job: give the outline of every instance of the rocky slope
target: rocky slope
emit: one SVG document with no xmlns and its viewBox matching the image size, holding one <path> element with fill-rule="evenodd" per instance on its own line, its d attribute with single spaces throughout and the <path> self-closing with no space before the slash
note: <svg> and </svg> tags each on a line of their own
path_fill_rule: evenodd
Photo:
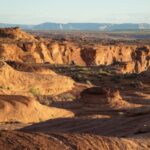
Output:
<svg viewBox="0 0 150 150">
<path fill-rule="evenodd" d="M 131 138 L 126 139 L 122 138 L 123 139 L 115 138 L 102 137 L 98 136 L 85 134 L 52 134 L 46 135 L 39 133 L 27 133 L 21 132 L 7 131 L 3 131 L 1 132 L 0 133 L 1 134 L 0 141 L 0 146 L 3 150 L 12 149 L 10 150 L 23 149 L 27 149 L 31 150 L 35 149 L 48 150 L 50 149 L 55 150 L 61 150 L 59 149 L 68 150 L 90 150 L 88 149 L 95 150 L 100 150 L 98 149 L 105 150 L 118 150 L 122 149 L 127 150 L 148 150 L 150 145 L 149 144 L 150 141 L 147 139 L 142 141 L 138 139 L 129 139 Z"/>
<path fill-rule="evenodd" d="M 58 75 L 52 71 L 43 70 L 39 69 L 35 70 L 34 69 L 30 71 L 30 68 L 26 67 L 27 68 L 23 71 L 18 71 L 14 69 L 4 62 L 0 61 L 0 116 L 0 122 L 4 123 L 9 122 L 20 122 L 29 123 L 38 122 L 46 120 L 53 118 L 58 118 L 64 116 L 74 116 L 72 112 L 66 110 L 50 107 L 52 108 L 40 104 L 38 100 L 49 99 L 49 97 L 53 95 L 57 95 L 71 90 L 74 88 L 74 81 L 68 77 Z M 59 86 L 62 85 L 64 86 Z"/>
<path fill-rule="evenodd" d="M 6 38 L 11 38 L 16 40 L 21 39 L 34 40 L 34 36 L 31 35 L 26 33 L 27 32 L 25 32 L 21 30 L 17 27 L 13 27 L 15 28 L 6 28 L 2 29 L 4 28 L 0 29 L 0 36 Z"/>
<path fill-rule="evenodd" d="M 29 94 L 36 95 L 46 95 L 44 94 L 51 95 L 55 95 L 63 93 L 70 90 L 74 87 L 74 82 L 71 78 L 55 74 L 46 74 L 27 72 L 19 71 L 15 70 L 4 62 L 0 62 L 0 94 L 5 94 L 5 93 L 9 94 L 13 94 L 18 95 L 16 94 L 29 95 Z M 59 86 L 62 85 L 64 86 Z"/>
<path fill-rule="evenodd" d="M 44 121 L 50 119 L 58 118 L 63 117 L 73 117 L 74 115 L 72 112 L 62 109 L 50 107 L 45 106 L 40 104 L 36 99 L 23 96 L 15 95 L 0 95 L 0 123 L 13 123 L 17 122 L 28 123 L 32 123 Z"/>
</svg>

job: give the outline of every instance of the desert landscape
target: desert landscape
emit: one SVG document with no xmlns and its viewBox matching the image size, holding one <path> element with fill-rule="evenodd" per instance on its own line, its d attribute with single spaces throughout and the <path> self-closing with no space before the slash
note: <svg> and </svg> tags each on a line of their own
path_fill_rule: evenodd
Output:
<svg viewBox="0 0 150 150">
<path fill-rule="evenodd" d="M 68 150 L 146 150 L 150 149 L 150 52 L 150 34 L 140 33 L 105 33 L 73 31 L 67 32 L 49 31 L 33 31 L 29 30 L 25 31 L 17 27 L 11 28 L 1 28 L 0 31 L 0 149 L 5 150 Z"/>
</svg>

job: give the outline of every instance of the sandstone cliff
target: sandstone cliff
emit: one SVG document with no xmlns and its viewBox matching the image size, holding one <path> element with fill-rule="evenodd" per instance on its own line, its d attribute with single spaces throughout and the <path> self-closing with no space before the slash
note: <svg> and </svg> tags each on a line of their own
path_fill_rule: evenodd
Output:
<svg viewBox="0 0 150 150">
<path fill-rule="evenodd" d="M 114 45 L 103 45 L 102 43 L 96 44 L 91 45 L 87 43 L 87 45 L 81 45 L 80 43 L 65 41 L 49 41 L 45 40 L 37 39 L 31 35 L 24 32 L 19 29 L 0 29 L 0 57 L 5 60 L 22 62 L 39 63 L 62 64 L 66 64 L 89 65 L 105 65 L 105 66 L 118 64 L 121 73 L 139 73 L 143 71 L 147 70 L 150 65 L 150 46 L 148 45 L 124 44 L 119 43 Z M 4 37 L 10 38 L 9 40 L 5 41 Z"/>
</svg>

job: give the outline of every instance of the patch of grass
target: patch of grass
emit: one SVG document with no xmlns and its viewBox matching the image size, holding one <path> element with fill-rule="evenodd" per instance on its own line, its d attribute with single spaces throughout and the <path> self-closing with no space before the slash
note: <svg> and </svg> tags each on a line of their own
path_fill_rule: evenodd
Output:
<svg viewBox="0 0 150 150">
<path fill-rule="evenodd" d="M 94 85 L 90 82 L 92 81 L 87 80 L 86 83 L 87 84 L 90 86 Z"/>
<path fill-rule="evenodd" d="M 75 80 L 77 82 L 91 84 L 92 82 L 92 84 L 96 85 L 99 83 L 96 81 L 101 81 L 101 79 L 105 76 L 111 76 L 113 75 L 112 71 L 107 69 L 107 68 L 105 69 L 101 66 L 71 66 L 67 65 L 69 66 L 59 66 L 55 68 L 51 66 L 50 68 L 59 74 L 60 74 L 64 75 L 69 76 Z M 91 83 L 87 83 L 87 81 L 90 81 Z"/>
<path fill-rule="evenodd" d="M 66 93 L 59 96 L 59 98 L 63 100 L 71 101 L 76 99 L 76 97 L 70 93 Z"/>
<path fill-rule="evenodd" d="M 33 94 L 33 96 L 37 96 L 41 95 L 41 91 L 40 88 L 36 87 L 31 87 L 29 90 L 29 92 Z"/>
<path fill-rule="evenodd" d="M 102 75 L 110 75 L 112 74 L 108 71 L 106 71 L 102 69 L 101 69 L 97 71 L 99 72 L 98 73 Z"/>
</svg>

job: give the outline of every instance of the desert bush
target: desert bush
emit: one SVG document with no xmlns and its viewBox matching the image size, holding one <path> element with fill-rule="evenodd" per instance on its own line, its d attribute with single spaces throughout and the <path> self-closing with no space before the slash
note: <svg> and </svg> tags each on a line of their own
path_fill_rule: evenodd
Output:
<svg viewBox="0 0 150 150">
<path fill-rule="evenodd" d="M 112 81 L 116 83 L 120 83 L 121 79 L 122 79 L 121 76 L 114 76 L 111 78 L 111 82 Z"/>
<path fill-rule="evenodd" d="M 11 90 L 13 88 L 9 86 L 0 86 L 0 89 L 9 90 Z"/>
<path fill-rule="evenodd" d="M 59 99 L 66 101 L 67 99 L 67 101 L 71 101 L 77 98 L 72 94 L 70 93 L 66 93 L 64 94 L 59 95 Z"/>
<path fill-rule="evenodd" d="M 136 87 L 140 88 L 143 88 L 143 83 L 140 81 L 134 81 L 136 82 L 132 82 L 127 85 L 134 88 L 138 88 Z"/>
<path fill-rule="evenodd" d="M 46 95 L 42 96 L 44 95 L 40 95 L 37 97 L 39 102 L 44 105 L 49 106 L 54 102 L 54 99 L 53 98 L 49 96 L 44 96 Z"/>
<path fill-rule="evenodd" d="M 99 72 L 97 73 L 104 75 L 110 75 L 110 72 L 108 71 L 106 71 L 102 69 L 101 69 L 97 71 Z"/>
<path fill-rule="evenodd" d="M 138 74 L 134 73 L 132 74 L 124 74 L 123 77 L 125 79 L 137 79 L 138 78 Z"/>
<path fill-rule="evenodd" d="M 41 95 L 41 91 L 40 88 L 36 87 L 31 87 L 29 90 L 29 92 L 33 94 L 33 96 L 37 96 Z"/>
<path fill-rule="evenodd" d="M 91 81 L 87 80 L 86 83 L 90 86 L 94 85 L 92 84 Z"/>
</svg>

